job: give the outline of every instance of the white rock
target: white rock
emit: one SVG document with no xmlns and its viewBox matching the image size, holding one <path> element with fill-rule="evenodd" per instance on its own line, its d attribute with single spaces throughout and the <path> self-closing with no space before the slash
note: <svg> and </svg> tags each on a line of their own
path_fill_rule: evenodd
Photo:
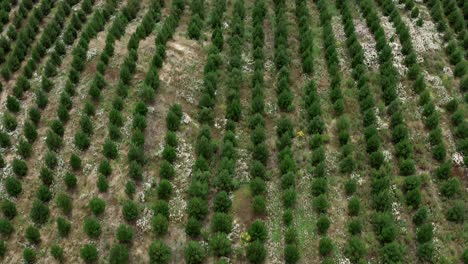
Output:
<svg viewBox="0 0 468 264">
<path fill-rule="evenodd" d="M 463 166 L 464 164 L 464 158 L 463 153 L 457 152 L 452 155 L 452 161 L 459 166 Z"/>
</svg>

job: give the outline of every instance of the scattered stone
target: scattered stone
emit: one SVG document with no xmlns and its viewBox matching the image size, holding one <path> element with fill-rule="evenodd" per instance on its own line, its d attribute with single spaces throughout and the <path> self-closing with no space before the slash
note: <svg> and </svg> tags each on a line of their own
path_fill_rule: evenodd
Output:
<svg viewBox="0 0 468 264">
<path fill-rule="evenodd" d="M 147 207 L 145 207 L 143 211 L 142 217 L 136 221 L 136 226 L 138 231 L 142 233 L 149 231 L 151 228 L 151 220 L 153 217 L 153 211 Z"/>
<path fill-rule="evenodd" d="M 459 152 L 457 152 L 452 155 L 452 159 L 453 163 L 454 163 L 459 166 L 463 166 L 464 164 L 464 158 L 463 153 Z"/>
<path fill-rule="evenodd" d="M 389 150 L 383 150 L 382 152 L 384 156 L 384 160 L 387 162 L 390 162 L 392 158 L 392 154 L 391 153 Z"/>
<path fill-rule="evenodd" d="M 376 48 L 376 43 L 374 38 L 372 34 L 364 21 L 360 19 L 355 19 L 354 22 L 356 32 L 360 39 L 361 44 L 364 51 L 364 59 L 367 66 L 373 68 L 371 69 L 376 69 L 378 65 L 378 56 Z"/>
<path fill-rule="evenodd" d="M 89 49 L 86 56 L 87 60 L 88 61 L 89 61 L 94 58 L 97 54 L 97 50 L 96 48 L 93 48 Z"/>
</svg>

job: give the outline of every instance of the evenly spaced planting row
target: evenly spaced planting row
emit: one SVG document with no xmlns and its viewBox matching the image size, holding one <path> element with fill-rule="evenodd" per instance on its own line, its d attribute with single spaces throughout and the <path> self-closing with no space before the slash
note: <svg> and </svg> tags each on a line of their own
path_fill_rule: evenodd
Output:
<svg viewBox="0 0 468 264">
<path fill-rule="evenodd" d="M 253 25 L 252 38 L 252 54 L 254 62 L 254 71 L 252 77 L 251 84 L 252 90 L 249 126 L 251 130 L 250 137 L 252 145 L 250 169 L 250 188 L 253 195 L 253 200 L 252 205 L 256 218 L 252 223 L 248 230 L 248 235 L 246 249 L 246 254 L 247 260 L 251 263 L 262 263 L 265 259 L 267 254 L 265 244 L 268 234 L 264 223 L 261 218 L 266 214 L 266 189 L 267 171 L 266 166 L 269 155 L 266 143 L 266 136 L 264 114 L 265 116 L 265 101 L 264 96 L 265 85 L 264 81 L 265 61 L 265 53 L 264 51 L 265 37 L 263 26 L 266 14 L 266 6 L 264 0 L 256 0 L 252 12 L 252 21 Z"/>
<path fill-rule="evenodd" d="M 39 6 L 33 9 L 32 14 L 28 19 L 27 24 L 18 31 L 20 32 L 14 34 L 14 40 L 15 38 L 14 46 L 9 45 L 10 52 L 7 52 L 6 56 L 5 63 L 1 69 L 0 73 L 4 79 L 8 81 L 11 77 L 12 73 L 16 72 L 21 66 L 22 62 L 28 54 L 29 50 L 35 39 L 37 34 L 41 31 L 40 25 L 44 19 L 48 16 L 50 12 L 53 8 L 57 1 L 53 0 L 42 0 L 39 4 Z M 35 60 L 37 60 L 47 52 L 47 48 L 44 44 L 51 44 L 54 35 L 42 37 L 39 43 L 35 46 L 34 50 Z M 50 31 L 52 29 L 45 27 L 49 30 L 48 34 L 60 29 L 54 26 L 54 31 Z M 60 13 L 59 16 L 64 17 L 64 13 Z M 72 7 L 73 2 L 68 4 Z"/>
<path fill-rule="evenodd" d="M 61 121 L 51 123 L 45 142 L 49 150 L 44 157 L 44 165 L 41 170 L 40 177 L 43 184 L 39 187 L 36 195 L 37 199 L 33 202 L 29 217 L 36 226 L 40 227 L 48 221 L 50 214 L 49 208 L 47 202 L 51 200 L 52 194 L 49 188 L 54 182 L 54 170 L 58 164 L 57 152 L 62 145 L 63 125 Z M 102 30 L 107 19 L 109 19 L 116 7 L 115 2 L 109 2 L 104 8 L 95 12 L 84 29 L 84 31 L 80 38 L 79 43 L 72 52 L 74 59 L 84 61 L 79 55 L 77 50 L 81 48 L 86 56 L 86 51 L 89 41 L 96 36 L 98 31 Z M 8 194 L 14 196 L 18 196 L 22 191 L 21 182 L 14 177 L 9 176 L 5 181 L 5 184 Z M 67 112 L 71 109 L 71 98 L 75 93 L 74 89 L 75 81 L 74 83 L 69 79 L 70 84 L 69 89 L 62 92 L 60 103 Z M 16 176 L 20 178 L 26 176 L 28 169 L 26 162 L 19 159 L 14 159 L 12 165 L 12 169 Z M 37 244 L 40 240 L 39 231 L 33 226 L 29 226 L 26 230 L 26 239 L 32 244 Z M 57 206 L 64 211 L 69 211 L 71 208 L 71 200 L 65 195 L 57 195 L 56 200 Z M 23 258 L 29 263 L 36 259 L 36 253 L 32 248 L 28 247 L 23 251 Z M 38 123 L 42 113 L 34 107 L 29 112 L 29 119 L 34 123 Z M 63 56 L 66 50 L 58 48 L 57 52 Z M 52 88 L 52 83 L 48 82 L 48 88 Z M 75 70 L 79 74 L 77 69 L 72 66 L 72 71 Z M 83 19 L 87 20 L 86 15 Z"/>
<path fill-rule="evenodd" d="M 15 7 L 18 2 L 17 0 L 4 0 L 0 1 L 0 32 L 3 32 L 3 29 L 6 24 L 10 21 L 10 11 L 15 8 Z M 25 5 L 25 3 L 22 3 L 21 13 L 15 13 L 15 16 L 13 17 L 14 21 L 23 19 L 27 13 L 27 8 L 32 6 L 33 5 L 29 4 Z M 0 50 L 0 55 L 3 55 L 2 54 Z M 32 3 L 32 1 L 29 1 L 29 3 Z"/>
</svg>

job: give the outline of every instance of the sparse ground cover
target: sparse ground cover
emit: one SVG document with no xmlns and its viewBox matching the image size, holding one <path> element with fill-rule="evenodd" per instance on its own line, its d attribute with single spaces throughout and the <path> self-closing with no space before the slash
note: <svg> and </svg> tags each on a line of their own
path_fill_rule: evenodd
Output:
<svg viewBox="0 0 468 264">
<path fill-rule="evenodd" d="M 466 220 L 467 196 L 467 97 L 468 86 L 466 1 L 450 0 L 316 0 L 142 0 L 0 0 L 0 263 L 420 263 L 468 263 Z"/>
</svg>

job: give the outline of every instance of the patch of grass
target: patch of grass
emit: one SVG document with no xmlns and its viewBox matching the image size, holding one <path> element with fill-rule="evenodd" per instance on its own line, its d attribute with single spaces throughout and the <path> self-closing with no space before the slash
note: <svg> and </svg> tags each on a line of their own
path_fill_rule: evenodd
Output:
<svg viewBox="0 0 468 264">
<path fill-rule="evenodd" d="M 240 220 L 247 225 L 248 227 L 253 220 L 254 216 L 252 206 L 252 197 L 250 189 L 248 185 L 241 185 L 240 188 L 233 192 L 232 206 L 232 210 L 233 214 L 240 218 Z"/>
</svg>

